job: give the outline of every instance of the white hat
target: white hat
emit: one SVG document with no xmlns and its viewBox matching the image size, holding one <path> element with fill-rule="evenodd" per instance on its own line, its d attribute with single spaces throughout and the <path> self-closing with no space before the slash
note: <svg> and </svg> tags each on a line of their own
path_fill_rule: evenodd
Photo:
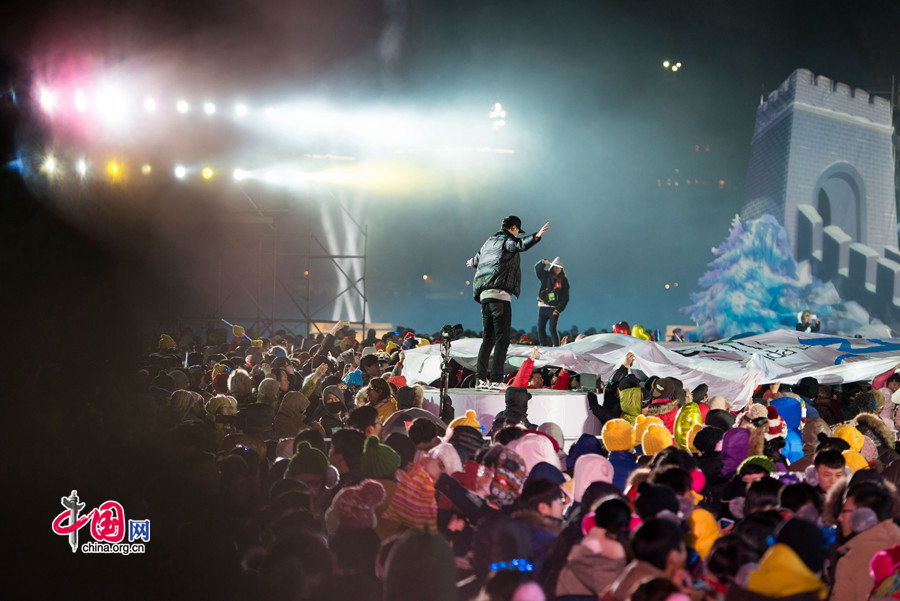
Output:
<svg viewBox="0 0 900 601">
<path fill-rule="evenodd" d="M 558 267 L 562 269 L 563 267 L 560 257 L 557 257 L 550 263 L 550 267 Z"/>
</svg>

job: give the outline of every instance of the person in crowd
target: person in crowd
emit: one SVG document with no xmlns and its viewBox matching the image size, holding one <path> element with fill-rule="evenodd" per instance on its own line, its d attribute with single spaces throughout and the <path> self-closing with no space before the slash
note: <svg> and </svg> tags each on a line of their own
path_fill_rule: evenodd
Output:
<svg viewBox="0 0 900 601">
<path fill-rule="evenodd" d="M 798 322 L 795 327 L 797 331 L 809 333 L 810 332 L 819 332 L 821 324 L 817 316 L 807 309 L 801 312 L 798 316 Z"/>
<path fill-rule="evenodd" d="M 538 389 L 549 388 L 555 390 L 568 390 L 571 374 L 565 369 L 561 369 L 556 379 L 550 386 L 545 386 L 544 378 L 540 371 L 534 371 L 534 362 L 540 351 L 539 347 L 534 347 L 529 357 L 525 359 L 516 374 L 510 386 L 515 387 L 531 389 Z"/>
<path fill-rule="evenodd" d="M 538 295 L 538 337 L 540 346 L 559 346 L 558 322 L 560 315 L 565 309 L 569 299 L 569 282 L 560 258 L 556 257 L 552 262 L 544 259 L 535 264 L 535 271 L 540 284 Z M 549 337 L 547 331 L 549 325 Z"/>
<path fill-rule="evenodd" d="M 477 372 L 480 388 L 502 388 L 505 360 L 510 338 L 511 322 L 511 298 L 520 294 L 521 276 L 519 253 L 524 252 L 539 242 L 550 228 L 549 222 L 545 224 L 534 234 L 520 238 L 522 223 L 519 217 L 511 215 L 503 219 L 500 230 L 486 241 L 476 255 L 467 261 L 466 266 L 476 269 L 473 285 L 474 300 L 482 306 L 483 336 L 477 364 Z"/>
</svg>

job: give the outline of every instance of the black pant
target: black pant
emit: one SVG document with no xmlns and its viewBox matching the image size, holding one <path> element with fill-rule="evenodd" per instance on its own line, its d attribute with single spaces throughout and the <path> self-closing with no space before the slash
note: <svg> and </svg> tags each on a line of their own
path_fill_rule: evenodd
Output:
<svg viewBox="0 0 900 601">
<path fill-rule="evenodd" d="M 559 314 L 554 308 L 539 306 L 538 322 L 537 326 L 539 343 L 540 346 L 559 346 L 559 336 L 557 326 L 558 326 Z M 549 338 L 545 329 L 549 322 Z"/>
<path fill-rule="evenodd" d="M 488 361 L 493 349 L 493 358 L 490 368 L 490 381 L 499 382 L 503 381 L 505 359 L 510 340 L 511 324 L 511 302 L 488 299 L 481 302 L 483 325 L 483 339 L 478 358 L 477 373 L 480 379 L 488 379 Z"/>
</svg>

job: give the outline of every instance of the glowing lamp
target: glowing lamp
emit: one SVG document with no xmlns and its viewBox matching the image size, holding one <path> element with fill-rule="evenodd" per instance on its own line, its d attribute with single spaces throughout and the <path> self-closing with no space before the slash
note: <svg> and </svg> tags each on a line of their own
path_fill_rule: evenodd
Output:
<svg viewBox="0 0 900 601">
<path fill-rule="evenodd" d="M 177 101 L 176 106 L 176 110 L 180 113 L 184 114 L 190 111 L 190 106 L 186 100 L 182 99 Z"/>
<path fill-rule="evenodd" d="M 118 177 L 121 173 L 121 168 L 116 161 L 110 161 L 107 165 L 107 172 L 112 178 Z"/>
<path fill-rule="evenodd" d="M 52 155 L 47 155 L 41 165 L 41 170 L 48 174 L 53 174 L 56 172 L 58 165 L 57 159 Z"/>
<path fill-rule="evenodd" d="M 248 113 L 248 107 L 243 104 L 239 104 L 235 106 L 235 114 L 240 117 L 246 116 Z"/>
<path fill-rule="evenodd" d="M 147 175 L 148 175 L 152 172 L 152 168 L 150 164 L 146 164 L 142 165 L 141 170 L 142 174 Z"/>
<path fill-rule="evenodd" d="M 82 178 L 86 176 L 87 170 L 87 165 L 85 159 L 79 159 L 75 165 L 75 169 L 78 175 Z"/>
<path fill-rule="evenodd" d="M 181 179 L 185 177 L 187 173 L 187 169 L 182 165 L 177 165 L 174 170 L 174 174 L 176 178 Z"/>
<path fill-rule="evenodd" d="M 204 112 L 209 115 L 213 115 L 216 111 L 216 107 L 214 103 L 210 102 L 206 102 L 203 106 Z"/>
<path fill-rule="evenodd" d="M 203 178 L 208 180 L 212 178 L 214 175 L 214 171 L 210 167 L 206 167 L 202 170 L 201 174 Z"/>
<path fill-rule="evenodd" d="M 55 110 L 57 101 L 56 94 L 46 88 L 42 88 L 39 92 L 39 102 L 43 110 L 47 113 L 51 113 Z"/>
<path fill-rule="evenodd" d="M 84 91 L 79 89 L 75 92 L 74 97 L 74 102 L 76 110 L 81 113 L 85 112 L 87 108 L 88 104 L 88 100 L 86 95 Z"/>
<path fill-rule="evenodd" d="M 240 169 L 235 169 L 233 173 L 233 176 L 236 181 L 240 181 L 244 180 L 247 176 L 246 172 L 244 170 Z"/>
<path fill-rule="evenodd" d="M 149 97 L 144 100 L 144 107 L 146 111 L 151 113 L 155 112 L 157 108 L 157 104 L 155 98 Z"/>
</svg>

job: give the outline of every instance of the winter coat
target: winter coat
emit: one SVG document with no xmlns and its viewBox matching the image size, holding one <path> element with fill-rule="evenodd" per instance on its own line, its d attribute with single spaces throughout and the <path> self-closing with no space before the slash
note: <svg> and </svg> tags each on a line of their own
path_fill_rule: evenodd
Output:
<svg viewBox="0 0 900 601">
<path fill-rule="evenodd" d="M 516 511 L 510 515 L 515 520 L 523 523 L 527 526 L 531 543 L 531 551 L 530 555 L 534 568 L 534 573 L 540 574 L 543 567 L 543 562 L 552 550 L 555 542 L 564 527 L 562 521 L 541 514 L 534 510 L 527 509 Z"/>
<path fill-rule="evenodd" d="M 642 582 L 660 577 L 664 577 L 664 572 L 650 563 L 640 560 L 635 559 L 626 566 L 624 572 L 616 580 L 607 591 L 607 596 L 615 601 L 627 601 Z"/>
<path fill-rule="evenodd" d="M 627 421 L 634 427 L 637 415 L 641 414 L 643 399 L 643 395 L 640 388 L 635 387 L 620 391 L 619 393 L 621 412 L 621 417 Z"/>
<path fill-rule="evenodd" d="M 869 566 L 874 555 L 883 549 L 896 545 L 900 538 L 900 527 L 892 520 L 888 519 L 856 535 L 838 548 L 839 558 L 836 563 L 834 581 L 832 589 L 832 599 L 842 601 L 866 601 L 869 592 L 875 584 L 870 573 Z"/>
<path fill-rule="evenodd" d="M 629 475 L 638 467 L 633 453 L 629 451 L 613 451 L 609 453 L 608 460 L 612 465 L 614 470 L 612 483 L 624 492 Z"/>
<path fill-rule="evenodd" d="M 528 357 L 523 362 L 510 385 L 514 387 L 527 388 L 533 388 L 528 385 L 534 369 L 534 361 Z M 556 382 L 546 389 L 561 390 L 568 390 L 569 383 L 571 378 L 570 373 L 565 369 L 560 370 Z"/>
<path fill-rule="evenodd" d="M 648 416 L 657 416 L 661 418 L 664 424 L 669 431 L 674 434 L 674 428 L 675 422 L 679 408 L 677 401 L 665 398 L 659 398 L 653 400 L 644 413 Z"/>
<path fill-rule="evenodd" d="M 540 283 L 540 289 L 538 295 L 538 301 L 553 308 L 560 313 L 566 308 L 569 300 L 569 283 L 564 271 L 561 272 L 558 277 L 553 275 L 550 268 L 545 268 L 540 260 L 535 266 L 535 271 Z"/>
<path fill-rule="evenodd" d="M 479 251 L 472 259 L 473 266 L 477 268 L 476 274 L 473 280 L 473 297 L 476 302 L 481 302 L 481 293 L 486 290 L 493 289 L 501 290 L 518 297 L 520 293 L 521 279 L 521 274 L 519 253 L 527 250 L 539 242 L 540 238 L 533 234 L 520 238 L 515 237 L 507 231 L 501 230 L 492 236 L 484 243 Z"/>
<path fill-rule="evenodd" d="M 559 575 L 556 588 L 556 596 L 572 595 L 591 596 L 598 598 L 622 573 L 626 565 L 625 559 L 613 559 L 592 550 L 582 542 L 571 549 L 566 562 Z"/>
<path fill-rule="evenodd" d="M 769 405 L 776 408 L 780 417 L 784 420 L 787 427 L 787 431 L 785 437 L 785 447 L 782 448 L 781 452 L 789 462 L 795 462 L 803 456 L 802 443 L 800 431 L 802 410 L 801 401 L 791 396 L 784 396 L 772 400 Z"/>
<path fill-rule="evenodd" d="M 747 587 L 749 591 L 775 598 L 806 593 L 814 593 L 818 599 L 825 599 L 828 592 L 826 585 L 811 571 L 791 547 L 782 543 L 777 543 L 768 549 L 761 559 L 758 568 L 750 573 L 747 582 Z"/>
<path fill-rule="evenodd" d="M 536 429 L 535 425 L 530 423 L 527 419 L 527 408 L 530 395 L 525 389 L 512 389 L 512 387 L 506 391 L 506 406 L 504 410 L 496 414 L 495 419 L 500 418 L 515 420 L 522 422 L 530 429 Z"/>
</svg>

